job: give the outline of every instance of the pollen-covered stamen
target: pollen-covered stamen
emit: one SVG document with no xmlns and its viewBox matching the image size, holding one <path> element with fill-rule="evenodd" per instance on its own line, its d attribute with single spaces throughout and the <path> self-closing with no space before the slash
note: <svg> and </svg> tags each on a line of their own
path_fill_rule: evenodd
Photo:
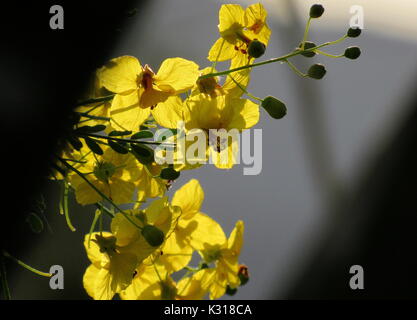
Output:
<svg viewBox="0 0 417 320">
<path fill-rule="evenodd" d="M 264 22 L 261 20 L 257 20 L 252 26 L 247 29 L 250 30 L 254 32 L 256 34 L 258 34 L 260 32 L 264 25 Z"/>
<path fill-rule="evenodd" d="M 217 152 L 220 153 L 227 148 L 227 144 L 228 140 L 227 137 L 225 137 L 221 135 L 218 135 L 211 133 L 208 138 L 209 140 L 209 144 L 212 145 Z"/>
<path fill-rule="evenodd" d="M 96 238 L 91 240 L 95 242 L 98 244 L 101 253 L 106 253 L 110 255 L 111 255 L 117 252 L 116 249 L 116 237 L 112 236 L 105 237 L 97 234 L 95 237 Z"/>
<path fill-rule="evenodd" d="M 94 168 L 93 172 L 97 179 L 103 182 L 109 183 L 108 182 L 108 180 L 112 177 L 115 172 L 117 168 L 112 163 L 106 162 L 98 162 Z"/>
<path fill-rule="evenodd" d="M 141 83 L 142 87 L 146 90 L 151 89 L 153 86 L 153 78 L 155 74 L 151 68 L 146 64 L 142 69 L 142 76 Z"/>
</svg>

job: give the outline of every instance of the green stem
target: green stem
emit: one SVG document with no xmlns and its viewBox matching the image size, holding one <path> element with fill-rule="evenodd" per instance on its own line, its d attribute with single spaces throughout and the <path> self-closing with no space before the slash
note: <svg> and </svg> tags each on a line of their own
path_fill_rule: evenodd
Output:
<svg viewBox="0 0 417 320">
<path fill-rule="evenodd" d="M 80 116 L 95 120 L 99 120 L 110 121 L 111 119 L 112 118 L 99 116 L 89 115 L 88 113 L 82 112 L 78 112 L 78 113 Z"/>
<path fill-rule="evenodd" d="M 302 53 L 303 52 L 308 52 L 313 51 L 320 48 L 331 45 L 341 42 L 347 38 L 347 35 L 343 36 L 343 37 L 331 42 L 327 42 L 322 44 L 318 46 L 303 50 L 298 49 L 292 52 L 282 56 L 268 60 L 260 62 L 239 67 L 235 68 L 214 73 L 212 73 L 200 76 L 199 79 L 203 79 L 212 77 L 225 75 L 242 70 L 249 68 L 257 67 L 260 66 L 281 61 L 284 61 L 290 58 L 298 55 Z"/>
<path fill-rule="evenodd" d="M 312 19 L 313 18 L 309 17 L 308 21 L 307 21 L 304 33 L 302 42 L 301 47 L 302 50 L 304 50 L 306 40 L 307 40 L 309 30 L 311 21 Z"/>
<path fill-rule="evenodd" d="M 88 248 L 90 248 L 90 244 L 91 238 L 92 233 L 93 233 L 97 223 L 98 218 L 102 215 L 102 211 L 98 210 L 96 210 L 93 220 L 93 221 L 90 227 L 88 239 Z"/>
<path fill-rule="evenodd" d="M 320 50 L 315 50 L 316 53 L 332 58 L 340 58 L 344 57 L 344 54 L 337 55 L 333 55 L 322 51 Z"/>
<path fill-rule="evenodd" d="M 15 262 L 19 265 L 32 272 L 38 275 L 46 277 L 50 277 L 53 276 L 49 273 L 40 271 L 26 264 L 20 260 L 10 255 L 8 252 L 4 251 L 3 252 L 4 257 L 6 257 Z"/>
<path fill-rule="evenodd" d="M 78 136 L 83 137 L 88 136 L 86 137 L 90 137 L 102 139 L 107 139 L 120 142 L 134 143 L 143 144 L 158 145 L 175 146 L 175 144 L 166 143 L 162 142 L 142 141 L 127 139 L 120 138 L 107 136 L 100 135 L 92 133 L 88 134 L 78 134 Z"/>
<path fill-rule="evenodd" d="M 253 99 L 258 101 L 260 102 L 264 101 L 262 99 L 253 95 L 246 90 L 248 89 L 246 89 L 239 83 L 230 75 L 229 76 L 232 80 L 245 94 Z"/>
<path fill-rule="evenodd" d="M 76 103 L 76 106 L 81 106 L 85 105 L 99 102 L 103 102 L 111 100 L 115 95 L 116 94 L 111 94 L 111 95 L 95 98 L 88 99 L 80 102 Z M 91 111 L 90 109 L 89 113 Z"/>
<path fill-rule="evenodd" d="M 2 253 L 0 253 L 0 275 L 3 292 L 4 298 L 6 300 L 11 300 L 11 296 L 10 291 L 7 280 L 6 270 L 4 260 L 4 256 L 5 258 L 4 252 Z"/>
<path fill-rule="evenodd" d="M 74 231 L 75 233 L 76 229 L 72 224 L 69 216 L 68 203 L 69 187 L 68 183 L 64 180 L 64 185 L 63 204 L 63 208 L 65 216 L 66 222 L 69 228 L 73 233 Z"/>
<path fill-rule="evenodd" d="M 290 61 L 287 60 L 285 61 L 293 71 L 297 74 L 302 77 L 308 77 L 308 75 L 304 73 L 301 72 L 295 65 L 290 62 Z"/>
<path fill-rule="evenodd" d="M 106 195 L 102 192 L 83 175 L 79 170 L 75 168 L 64 160 L 58 157 L 58 160 L 65 166 L 69 169 L 73 171 L 78 175 L 96 192 L 104 199 L 107 201 L 125 217 L 126 219 L 140 230 L 142 230 L 142 227 L 135 223 L 128 214 L 127 214 L 118 206 Z"/>
<path fill-rule="evenodd" d="M 114 218 L 115 217 L 114 213 L 110 211 L 110 210 L 100 203 L 96 203 L 97 208 L 102 211 L 108 215 L 109 215 L 110 218 Z"/>
</svg>

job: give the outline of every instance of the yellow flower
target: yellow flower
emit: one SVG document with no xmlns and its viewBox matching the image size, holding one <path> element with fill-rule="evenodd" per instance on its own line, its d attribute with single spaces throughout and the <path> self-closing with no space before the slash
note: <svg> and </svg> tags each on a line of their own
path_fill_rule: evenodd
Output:
<svg viewBox="0 0 417 320">
<path fill-rule="evenodd" d="M 91 242 L 89 234 L 85 236 L 84 245 L 89 259 L 92 263 L 86 270 L 83 279 L 84 287 L 89 295 L 94 299 L 99 300 L 109 300 L 113 298 L 114 294 L 119 292 L 127 287 L 132 281 L 134 271 L 137 266 L 138 260 L 135 254 L 128 252 L 123 252 L 123 249 L 117 245 L 117 240 L 115 236 L 108 232 L 96 232 L 91 235 Z"/>
<path fill-rule="evenodd" d="M 241 87 L 245 88 L 248 86 L 250 79 L 250 68 L 228 74 L 223 84 L 220 84 L 218 77 L 213 77 L 201 79 L 197 80 L 196 86 L 194 88 L 190 96 L 201 94 L 205 94 L 213 98 L 219 95 L 228 95 L 229 97 L 233 97 L 240 98 L 244 92 L 236 83 L 238 83 Z M 205 75 L 210 73 L 214 73 L 217 71 L 209 66 L 201 71 L 201 75 Z"/>
<path fill-rule="evenodd" d="M 90 153 L 83 159 L 87 162 L 78 168 L 93 185 L 117 204 L 128 203 L 131 201 L 135 188 L 135 183 L 139 176 L 139 164 L 135 158 L 129 154 L 120 154 L 114 151 L 110 148 L 104 148 L 104 154 L 101 156 Z M 69 176 L 69 181 L 71 185 L 75 190 L 76 201 L 82 205 L 97 203 L 103 199 L 86 181 L 76 174 L 72 172 Z"/>
<path fill-rule="evenodd" d="M 208 289 L 202 286 L 202 280 L 205 274 L 200 271 L 195 273 L 190 277 L 185 277 L 180 280 L 177 285 L 177 300 L 200 300 L 204 298 L 208 291 Z"/>
<path fill-rule="evenodd" d="M 176 299 L 176 292 L 177 294 L 176 284 L 164 268 L 149 261 L 149 264 L 143 263 L 137 270 L 130 286 L 120 293 L 120 297 L 124 300 L 172 300 Z"/>
<path fill-rule="evenodd" d="M 170 103 L 171 99 L 177 99 L 177 95 L 191 89 L 199 76 L 198 65 L 191 61 L 180 58 L 170 58 L 163 61 L 156 75 L 148 65 L 141 66 L 139 60 L 134 57 L 128 56 L 123 56 L 111 60 L 109 64 L 102 68 L 99 73 L 100 80 L 104 87 L 112 92 L 116 93 L 111 106 L 111 117 L 114 123 L 122 129 L 136 131 L 141 124 L 152 114 L 157 122 L 162 126 L 166 126 L 166 123 L 170 121 L 168 117 L 165 113 L 169 113 Z"/>
<path fill-rule="evenodd" d="M 151 198 L 160 197 L 164 195 L 166 191 L 168 186 L 168 182 L 158 177 L 161 171 L 162 167 L 154 162 L 146 165 L 141 165 L 141 172 L 136 184 L 137 188 L 137 200 L 140 202 L 144 202 L 147 198 Z"/>
<path fill-rule="evenodd" d="M 128 219 L 121 213 L 116 214 L 111 223 L 111 233 L 106 232 L 100 233 L 93 233 L 89 242 L 89 235 L 86 236 L 84 244 L 89 258 L 92 263 L 87 269 L 84 276 L 84 286 L 88 294 L 95 299 L 111 299 L 115 293 L 119 293 L 127 288 L 131 284 L 137 270 L 142 270 L 146 264 L 144 260 L 152 261 L 154 259 L 151 255 L 161 246 L 151 244 L 149 240 L 154 235 L 145 235 L 145 228 L 150 228 L 159 230 L 163 237 L 164 242 L 173 231 L 175 227 L 177 219 L 181 212 L 179 208 L 169 205 L 167 197 L 154 201 L 150 206 L 143 210 L 136 209 L 126 210 L 125 214 L 130 218 Z"/>
<path fill-rule="evenodd" d="M 192 179 L 175 192 L 172 201 L 172 205 L 177 206 L 181 208 L 182 214 L 175 229 L 174 235 L 173 239 L 177 240 L 178 245 L 182 248 L 189 244 L 194 250 L 202 250 L 208 244 L 223 243 L 226 239 L 224 234 L 219 224 L 201 211 L 201 207 L 204 200 L 204 192 L 198 180 Z"/>
<path fill-rule="evenodd" d="M 207 263 L 213 263 L 216 265 L 211 268 L 207 268 L 197 272 L 202 274 L 198 276 L 201 281 L 201 285 L 203 289 L 207 289 L 210 293 L 210 299 L 219 299 L 225 292 L 228 285 L 231 288 L 239 287 L 240 281 L 238 274 L 239 270 L 238 258 L 243 244 L 244 222 L 238 221 L 228 240 L 223 244 L 212 245 L 208 246 L 203 250 L 199 252 Z"/>
<path fill-rule="evenodd" d="M 237 162 L 238 150 L 238 135 L 241 131 L 252 127 L 259 121 L 259 106 L 248 99 L 243 99 L 226 96 L 218 96 L 214 98 L 208 98 L 201 94 L 190 98 L 186 102 L 189 110 L 186 114 L 186 119 L 185 126 L 188 131 L 199 129 L 203 130 L 207 135 L 208 140 L 206 144 L 210 154 L 216 167 L 224 169 L 229 169 Z"/>
<path fill-rule="evenodd" d="M 253 40 L 257 40 L 261 42 L 267 47 L 271 32 L 266 23 L 267 12 L 261 3 L 250 5 L 245 11 L 240 5 L 234 4 L 226 4 L 221 6 L 219 13 L 219 22 L 218 29 L 221 36 L 213 45 L 209 52 L 208 59 L 211 61 L 219 61 L 232 60 L 232 68 L 244 65 L 249 64 L 253 58 L 248 53 L 249 45 Z"/>
</svg>

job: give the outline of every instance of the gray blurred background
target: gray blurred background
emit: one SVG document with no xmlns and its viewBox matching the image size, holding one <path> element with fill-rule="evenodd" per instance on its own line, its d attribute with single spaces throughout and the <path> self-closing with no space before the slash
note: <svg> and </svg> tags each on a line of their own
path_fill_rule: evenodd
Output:
<svg viewBox="0 0 417 320">
<path fill-rule="evenodd" d="M 413 82 L 417 69 L 417 43 L 415 17 L 417 9 L 413 1 L 396 1 L 397 9 L 388 14 L 387 7 L 392 1 L 370 0 L 345 0 L 341 1 L 320 1 L 327 10 L 322 18 L 312 23 L 310 39 L 316 43 L 335 40 L 347 32 L 350 16 L 349 9 L 351 5 L 363 4 L 365 16 L 365 29 L 360 37 L 326 49 L 330 53 L 341 54 L 348 45 L 359 45 L 363 54 L 358 60 L 334 59 L 321 56 L 310 59 L 293 59 L 299 68 L 305 71 L 313 61 L 325 64 L 328 72 L 324 80 L 301 79 L 284 64 L 273 64 L 253 70 L 249 91 L 260 97 L 274 95 L 286 102 L 289 114 L 281 120 L 273 120 L 262 110 L 257 128 L 263 128 L 263 170 L 258 176 L 243 176 L 243 166 L 235 166 L 231 171 L 221 171 L 210 165 L 198 170 L 183 172 L 169 194 L 192 178 L 197 178 L 203 186 L 206 198 L 202 210 L 217 220 L 229 234 L 237 220 L 242 219 L 246 225 L 244 246 L 240 260 L 249 266 L 251 278 L 248 284 L 241 288 L 233 299 L 259 299 L 284 298 L 292 284 L 303 271 L 320 242 L 322 233 L 330 222 L 333 204 L 353 190 L 372 159 L 378 154 L 408 111 L 406 101 L 415 88 Z M 202 67 L 210 65 L 206 58 L 208 50 L 217 38 L 218 10 L 225 1 L 189 0 L 154 0 L 139 6 L 137 14 L 129 18 L 129 27 L 121 31 L 121 37 L 111 58 L 122 55 L 132 55 L 156 69 L 165 58 L 178 56 L 195 61 Z M 82 244 L 83 236 L 87 233 L 93 216 L 94 208 L 82 208 L 75 203 L 71 204 L 71 216 L 77 231 L 73 233 L 66 227 L 64 218 L 58 214 L 58 192 L 56 185 L 52 184 L 43 192 L 47 199 L 47 217 L 52 230 L 30 236 L 34 243 L 33 250 L 18 258 L 46 272 L 52 264 L 62 265 L 65 271 L 65 291 L 51 291 L 47 279 L 38 277 L 23 269 L 13 272 L 10 282 L 13 299 L 59 299 L 88 298 L 82 287 L 82 275 L 88 263 Z M 297 46 L 302 36 L 309 6 L 319 1 L 298 1 L 276 0 L 263 2 L 269 13 L 268 23 L 272 30 L 271 40 L 264 58 L 273 58 L 288 52 Z M 234 1 L 245 5 L 250 2 Z"/>
</svg>

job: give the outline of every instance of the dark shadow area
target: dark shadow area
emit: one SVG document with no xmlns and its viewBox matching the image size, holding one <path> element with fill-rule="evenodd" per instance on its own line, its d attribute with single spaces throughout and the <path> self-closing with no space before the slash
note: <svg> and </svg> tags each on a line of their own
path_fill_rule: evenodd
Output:
<svg viewBox="0 0 417 320">
<path fill-rule="evenodd" d="M 417 210 L 416 194 L 417 186 L 417 107 L 417 94 L 409 102 L 408 113 L 392 138 L 375 158 L 368 164 L 368 168 L 363 174 L 354 191 L 330 210 L 326 229 L 323 233 L 321 243 L 302 273 L 288 292 L 286 299 L 335 299 L 416 298 L 417 268 L 416 246 Z M 352 265 L 361 265 L 364 270 L 364 290 L 351 290 L 348 281 L 353 275 L 348 273 Z"/>
<path fill-rule="evenodd" d="M 3 183 L 2 194 L 3 204 L 0 239 L 0 248 L 4 248 L 18 256 L 27 251 L 35 244 L 30 240 L 25 219 L 39 193 L 44 187 L 52 155 L 56 152 L 57 142 L 70 127 L 69 115 L 76 102 L 85 93 L 91 73 L 106 61 L 134 17 L 134 9 L 140 7 L 135 1 L 120 1 L 109 4 L 101 1 L 87 1 L 83 2 L 59 1 L 64 10 L 64 30 L 52 30 L 49 24 L 51 16 L 50 7 L 57 3 L 52 1 L 34 2 L 3 2 L 0 23 L 2 44 L 0 64 L 1 106 L 0 110 L 2 146 L 1 162 Z M 141 1 L 140 6 L 145 6 L 148 1 Z"/>
</svg>

